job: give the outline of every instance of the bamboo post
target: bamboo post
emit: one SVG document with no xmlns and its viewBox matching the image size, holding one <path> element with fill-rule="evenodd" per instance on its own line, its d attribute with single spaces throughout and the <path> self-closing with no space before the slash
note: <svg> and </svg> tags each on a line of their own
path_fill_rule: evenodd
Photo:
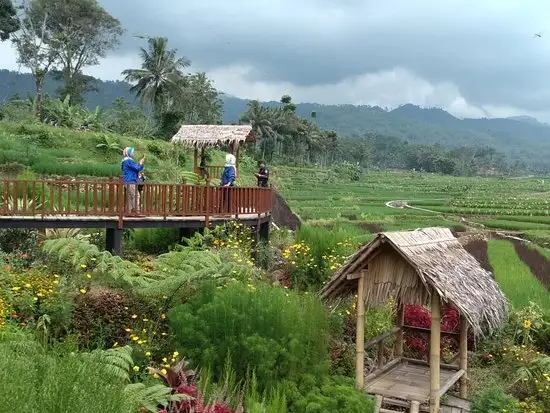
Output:
<svg viewBox="0 0 550 413">
<path fill-rule="evenodd" d="M 440 403 L 439 391 L 440 389 L 440 337 L 441 333 L 440 324 L 440 299 L 436 291 L 432 289 L 431 298 L 431 321 L 430 344 L 430 402 L 429 413 L 439 413 Z"/>
<path fill-rule="evenodd" d="M 197 143 L 195 143 L 194 150 L 194 171 L 196 174 L 198 166 L 197 160 L 198 162 L 198 150 Z"/>
<path fill-rule="evenodd" d="M 364 295 L 364 274 L 362 273 L 358 280 L 357 303 L 356 339 L 356 385 L 357 389 L 362 389 L 364 386 L 364 354 L 365 350 L 364 345 L 365 310 Z"/>
<path fill-rule="evenodd" d="M 410 413 L 419 413 L 420 409 L 420 403 L 417 401 L 411 401 L 410 406 Z"/>
<path fill-rule="evenodd" d="M 460 397 L 466 399 L 468 394 L 467 384 L 468 348 L 467 342 L 468 338 L 468 323 L 465 317 L 461 315 L 460 326 L 459 361 L 459 368 L 464 371 L 464 373 L 460 380 Z"/>
<path fill-rule="evenodd" d="M 238 142 L 236 142 L 235 145 L 237 146 L 236 149 L 236 171 L 237 175 L 236 177 L 238 176 L 239 168 L 240 161 L 239 160 L 240 146 Z"/>
<path fill-rule="evenodd" d="M 374 408 L 373 413 L 380 413 L 381 407 L 382 409 L 383 400 L 383 396 L 379 395 L 375 395 L 375 404 Z"/>
<path fill-rule="evenodd" d="M 396 317 L 396 326 L 401 329 L 396 333 L 395 352 L 395 357 L 398 358 L 403 356 L 403 348 L 404 334 L 403 330 L 404 320 L 404 307 L 403 303 L 399 300 L 398 307 Z"/>
</svg>

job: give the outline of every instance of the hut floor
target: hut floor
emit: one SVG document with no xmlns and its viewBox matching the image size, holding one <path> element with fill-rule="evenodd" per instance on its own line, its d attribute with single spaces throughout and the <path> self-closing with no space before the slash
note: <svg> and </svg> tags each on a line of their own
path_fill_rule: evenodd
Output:
<svg viewBox="0 0 550 413">
<path fill-rule="evenodd" d="M 380 376 L 373 379 L 366 383 L 366 391 L 370 394 L 380 395 L 384 397 L 402 399 L 410 401 L 414 400 L 423 403 L 429 401 L 430 387 L 430 373 L 429 366 L 404 362 L 396 365 Z M 440 387 L 445 386 L 449 381 L 453 380 L 456 370 L 447 369 L 441 366 L 440 373 Z"/>
</svg>

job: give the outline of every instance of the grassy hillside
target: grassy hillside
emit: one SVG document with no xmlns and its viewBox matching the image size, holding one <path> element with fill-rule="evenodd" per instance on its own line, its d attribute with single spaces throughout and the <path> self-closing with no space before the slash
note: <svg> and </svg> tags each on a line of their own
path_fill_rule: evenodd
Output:
<svg viewBox="0 0 550 413">
<path fill-rule="evenodd" d="M 116 177 L 120 176 L 121 147 L 132 146 L 136 148 L 136 157 L 146 156 L 145 172 L 150 180 L 160 182 L 181 182 L 183 177 L 192 178 L 193 152 L 189 149 L 160 140 L 146 140 L 106 133 L 81 132 L 38 124 L 17 124 L 0 122 L 0 176 L 15 176 L 26 170 L 26 176 L 36 175 L 61 178 Z M 254 176 L 248 172 L 253 166 L 253 161 L 244 155 L 241 162 L 243 173 L 239 178 L 239 184 L 251 184 Z M 215 150 L 208 150 L 212 165 L 223 165 L 223 153 Z"/>
</svg>

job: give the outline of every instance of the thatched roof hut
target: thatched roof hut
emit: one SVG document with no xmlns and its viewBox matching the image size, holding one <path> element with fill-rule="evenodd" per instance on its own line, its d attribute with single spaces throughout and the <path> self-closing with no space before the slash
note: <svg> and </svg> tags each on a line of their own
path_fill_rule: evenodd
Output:
<svg viewBox="0 0 550 413">
<path fill-rule="evenodd" d="M 368 269 L 364 282 L 364 301 L 370 305 L 380 304 L 393 297 L 406 304 L 418 304 L 429 305 L 431 291 L 435 291 L 444 303 L 449 303 L 456 307 L 467 320 L 475 335 L 481 335 L 499 327 L 505 322 L 508 310 L 507 300 L 489 271 L 483 269 L 473 256 L 469 254 L 447 228 L 427 228 L 410 231 L 380 233 L 369 243 L 357 251 L 323 288 L 321 293 L 326 299 L 353 293 L 357 288 L 357 274 Z"/>
<path fill-rule="evenodd" d="M 375 395 L 376 404 L 375 411 L 380 411 L 385 398 L 399 399 L 405 396 L 410 403 L 410 411 L 418 413 L 421 405 L 428 403 L 430 413 L 438 413 L 440 409 L 440 397 L 459 381 L 461 398 L 467 397 L 468 330 L 479 336 L 499 327 L 505 322 L 508 310 L 507 300 L 492 277 L 446 228 L 427 228 L 410 231 L 380 233 L 369 243 L 357 251 L 323 288 L 320 294 L 327 299 L 357 293 L 356 360 L 356 385 Z M 417 328 L 404 325 L 404 308 L 405 304 L 416 304 L 429 305 L 431 312 L 431 323 L 428 362 L 403 357 L 404 331 Z M 440 355 L 441 335 L 447 333 L 441 331 L 441 302 L 452 304 L 460 311 L 459 356 L 458 365 L 442 364 Z M 391 297 L 395 298 L 398 306 L 395 328 L 365 343 L 364 339 L 365 315 L 365 304 L 374 305 L 383 303 Z M 365 346 L 378 345 L 378 368 L 365 378 L 364 372 Z M 394 359 L 384 364 L 384 339 L 395 334 Z"/>
<path fill-rule="evenodd" d="M 183 125 L 173 137 L 171 142 L 179 142 L 191 146 L 197 146 L 202 147 L 223 144 L 233 145 L 255 140 L 251 125 Z"/>
</svg>

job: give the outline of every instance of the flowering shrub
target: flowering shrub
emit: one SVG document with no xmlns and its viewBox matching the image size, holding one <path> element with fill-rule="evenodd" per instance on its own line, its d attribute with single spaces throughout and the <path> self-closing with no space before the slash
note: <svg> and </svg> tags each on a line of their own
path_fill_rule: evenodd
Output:
<svg viewBox="0 0 550 413">
<path fill-rule="evenodd" d="M 341 251 L 352 247 L 351 241 L 339 242 L 334 245 L 336 246 L 326 249 L 319 257 L 313 252 L 312 247 L 303 240 L 290 246 L 283 251 L 283 257 L 287 265 L 290 269 L 292 284 L 299 289 L 306 290 L 319 285 L 325 282 L 329 279 L 332 272 L 342 266 L 347 258 L 347 255 Z"/>
<path fill-rule="evenodd" d="M 11 319 L 24 326 L 30 321 L 34 321 L 40 313 L 40 305 L 45 300 L 56 292 L 59 282 L 59 276 L 48 274 L 40 269 L 37 269 L 16 271 L 12 268 L 4 267 L 0 274 L 0 297 L 1 301 L 0 310 L 4 315 L 1 320 L 5 321 L 7 315 L 10 314 Z"/>
</svg>

